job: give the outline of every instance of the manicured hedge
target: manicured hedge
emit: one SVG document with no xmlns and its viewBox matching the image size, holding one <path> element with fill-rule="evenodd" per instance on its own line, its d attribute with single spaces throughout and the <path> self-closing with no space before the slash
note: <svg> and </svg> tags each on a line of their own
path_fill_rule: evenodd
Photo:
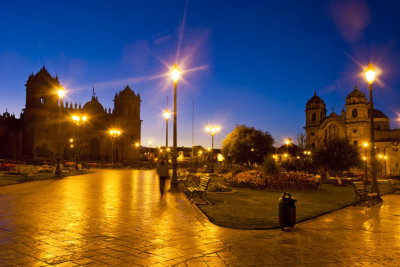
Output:
<svg viewBox="0 0 400 267">
<path fill-rule="evenodd" d="M 304 173 L 298 172 L 284 172 L 277 174 L 267 175 L 263 172 L 259 170 L 251 170 L 240 173 L 236 175 L 225 175 L 225 181 L 228 185 L 236 187 L 247 187 L 255 189 L 276 190 L 285 190 L 289 189 L 296 190 L 308 190 L 317 189 L 319 183 L 313 179 L 312 175 Z"/>
</svg>

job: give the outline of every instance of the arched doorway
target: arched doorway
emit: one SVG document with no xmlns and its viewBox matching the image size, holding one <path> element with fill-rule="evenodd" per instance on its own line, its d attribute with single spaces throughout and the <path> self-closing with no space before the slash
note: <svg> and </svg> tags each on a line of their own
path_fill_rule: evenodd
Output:
<svg viewBox="0 0 400 267">
<path fill-rule="evenodd" d="M 90 155 L 89 157 L 91 161 L 99 161 L 100 159 L 100 143 L 98 139 L 96 138 L 92 138 L 90 142 Z"/>
</svg>

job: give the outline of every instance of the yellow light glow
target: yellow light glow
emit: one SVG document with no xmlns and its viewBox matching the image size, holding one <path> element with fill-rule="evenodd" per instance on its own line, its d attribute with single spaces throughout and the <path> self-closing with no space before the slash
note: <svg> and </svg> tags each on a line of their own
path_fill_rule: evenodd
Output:
<svg viewBox="0 0 400 267">
<path fill-rule="evenodd" d="M 200 155 L 204 152 L 201 151 L 199 151 L 198 154 Z"/>
<path fill-rule="evenodd" d="M 57 92 L 60 100 L 61 99 L 65 96 L 65 90 L 61 88 L 60 89 L 59 88 Z"/>
<path fill-rule="evenodd" d="M 290 138 L 286 138 L 288 139 L 285 139 L 285 144 L 288 145 L 291 143 L 291 139 Z"/>
<path fill-rule="evenodd" d="M 367 82 L 370 84 L 372 84 L 373 83 L 375 78 L 376 72 L 372 65 L 372 63 L 369 63 L 367 68 L 365 72 Z"/>
<path fill-rule="evenodd" d="M 109 129 L 109 134 L 113 137 L 118 137 L 121 133 L 121 131 L 116 129 L 111 129 L 110 131 Z"/>
<path fill-rule="evenodd" d="M 171 114 L 170 113 L 167 109 L 166 112 L 165 110 L 163 114 L 165 118 L 165 119 L 169 119 Z"/>
<path fill-rule="evenodd" d="M 383 158 L 383 155 L 381 154 L 378 155 L 379 158 Z"/>
<path fill-rule="evenodd" d="M 70 142 L 72 143 L 74 140 L 73 138 L 70 138 L 69 141 Z"/>
<path fill-rule="evenodd" d="M 160 150 L 161 154 L 163 151 L 161 148 Z"/>
<path fill-rule="evenodd" d="M 306 154 L 311 155 L 311 151 L 307 151 L 309 152 Z"/>
<path fill-rule="evenodd" d="M 174 82 L 177 82 L 180 78 L 180 74 L 181 74 L 179 69 L 176 63 L 173 68 L 171 70 L 171 76 Z"/>
<path fill-rule="evenodd" d="M 298 159 L 300 159 L 300 156 L 295 157 Z"/>
<path fill-rule="evenodd" d="M 74 146 L 75 145 L 71 144 L 70 147 L 73 148 Z"/>
<path fill-rule="evenodd" d="M 205 131 L 213 136 L 214 135 L 216 135 L 221 129 L 222 128 L 218 125 L 208 125 L 205 127 Z"/>
<path fill-rule="evenodd" d="M 85 116 L 82 117 L 83 122 L 85 122 L 87 119 L 87 117 Z"/>
<path fill-rule="evenodd" d="M 365 161 L 368 159 L 364 156 L 363 159 Z"/>
<path fill-rule="evenodd" d="M 276 161 L 278 157 L 275 153 L 272 157 L 273 157 Z"/>
<path fill-rule="evenodd" d="M 384 160 L 387 160 L 387 156 L 384 156 Z"/>
<path fill-rule="evenodd" d="M 206 149 L 209 151 L 211 151 L 211 148 L 209 147 Z"/>
<path fill-rule="evenodd" d="M 363 144 L 364 147 L 367 147 L 368 145 L 367 141 L 366 143 L 365 141 Z"/>
<path fill-rule="evenodd" d="M 284 157 L 288 157 L 288 154 L 284 154 Z"/>
<path fill-rule="evenodd" d="M 141 146 L 140 145 L 138 141 L 135 145 L 137 147 Z"/>
<path fill-rule="evenodd" d="M 254 148 L 251 148 L 251 151 L 254 152 Z"/>
<path fill-rule="evenodd" d="M 224 156 L 223 155 L 219 153 L 217 156 L 217 160 L 220 162 L 224 161 Z"/>
<path fill-rule="evenodd" d="M 170 150 L 169 146 L 166 150 L 169 152 Z"/>
</svg>

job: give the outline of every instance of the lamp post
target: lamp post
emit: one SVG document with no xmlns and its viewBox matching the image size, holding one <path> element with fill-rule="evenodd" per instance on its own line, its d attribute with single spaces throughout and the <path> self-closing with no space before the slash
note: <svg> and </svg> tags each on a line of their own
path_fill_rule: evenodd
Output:
<svg viewBox="0 0 400 267">
<path fill-rule="evenodd" d="M 171 70 L 171 76 L 174 83 L 174 99 L 173 120 L 173 140 L 172 161 L 172 177 L 170 185 L 170 190 L 168 190 L 172 193 L 180 191 L 178 186 L 177 173 L 177 119 L 177 84 L 181 73 L 176 63 L 173 68 Z"/>
<path fill-rule="evenodd" d="M 364 156 L 363 160 L 365 161 L 365 180 L 368 180 L 368 174 L 367 170 L 368 172 L 367 163 L 367 151 L 368 143 L 366 142 L 363 143 L 364 149 Z"/>
<path fill-rule="evenodd" d="M 120 130 L 115 129 L 111 129 L 109 132 L 109 133 L 111 137 L 111 141 L 112 155 L 111 155 L 112 161 L 112 165 L 114 168 L 114 139 L 119 136 L 120 136 L 121 132 Z"/>
<path fill-rule="evenodd" d="M 213 168 L 214 156 L 214 136 L 220 132 L 221 128 L 219 125 L 208 125 L 205 127 L 205 131 L 211 135 L 212 139 L 211 156 L 211 171 L 214 172 Z"/>
<path fill-rule="evenodd" d="M 289 150 L 289 145 L 291 144 L 291 140 L 292 139 L 288 138 L 286 140 L 285 138 L 285 143 L 287 147 L 287 154 L 290 155 Z M 288 158 L 287 159 L 288 161 Z"/>
<path fill-rule="evenodd" d="M 374 122 L 373 113 L 374 109 L 372 91 L 372 85 L 374 81 L 376 72 L 371 63 L 370 63 L 368 67 L 365 72 L 367 82 L 369 83 L 370 108 L 370 146 L 371 144 L 370 151 L 370 158 L 371 178 L 372 182 L 371 191 L 377 193 L 377 198 L 381 200 L 380 195 L 379 188 L 377 183 L 377 179 L 376 174 L 377 176 L 376 163 L 375 150 L 374 129 Z"/>
<path fill-rule="evenodd" d="M 166 122 L 166 148 L 168 148 L 168 121 L 170 117 L 171 114 L 170 113 L 168 110 L 169 109 L 166 109 L 163 114 L 164 118 L 165 116 Z"/>
<path fill-rule="evenodd" d="M 57 141 L 57 161 L 55 173 L 55 177 L 58 178 L 62 178 L 61 166 L 60 165 L 61 147 L 60 143 L 61 135 L 61 103 L 63 96 L 64 98 L 65 93 L 64 89 L 61 87 L 57 90 L 58 98 L 58 122 Z"/>
<path fill-rule="evenodd" d="M 76 126 L 76 147 L 75 159 L 76 163 L 76 170 L 78 170 L 78 161 L 80 157 L 80 133 L 79 135 L 80 126 L 84 124 L 86 122 L 87 118 L 86 116 L 73 115 L 72 118 L 72 119 Z"/>
</svg>

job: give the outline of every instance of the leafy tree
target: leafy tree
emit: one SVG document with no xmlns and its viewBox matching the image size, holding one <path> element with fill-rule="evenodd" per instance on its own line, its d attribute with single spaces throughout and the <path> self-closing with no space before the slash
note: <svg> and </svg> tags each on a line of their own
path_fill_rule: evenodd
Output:
<svg viewBox="0 0 400 267">
<path fill-rule="evenodd" d="M 54 151 L 52 149 L 51 144 L 50 142 L 46 140 L 42 140 L 35 148 L 34 151 L 36 156 L 42 158 L 46 159 L 51 157 L 54 155 Z"/>
<path fill-rule="evenodd" d="M 342 177 L 344 171 L 348 171 L 351 167 L 357 167 L 361 166 L 362 162 L 360 154 L 357 147 L 350 144 L 347 139 L 339 138 L 335 138 L 327 141 L 324 147 L 314 153 L 313 158 L 315 165 L 319 167 L 327 170 L 337 176 Z"/>
<path fill-rule="evenodd" d="M 264 157 L 263 168 L 265 174 L 270 175 L 279 173 L 279 170 L 275 161 L 271 156 L 268 155 Z"/>
<path fill-rule="evenodd" d="M 274 140 L 268 132 L 264 132 L 260 130 L 257 130 L 253 127 L 248 127 L 244 125 L 237 125 L 233 131 L 227 135 L 223 142 L 222 148 L 222 152 L 224 156 L 227 160 L 235 163 L 247 165 L 260 164 L 263 162 L 264 156 L 272 153 L 274 148 L 273 147 Z"/>
</svg>

